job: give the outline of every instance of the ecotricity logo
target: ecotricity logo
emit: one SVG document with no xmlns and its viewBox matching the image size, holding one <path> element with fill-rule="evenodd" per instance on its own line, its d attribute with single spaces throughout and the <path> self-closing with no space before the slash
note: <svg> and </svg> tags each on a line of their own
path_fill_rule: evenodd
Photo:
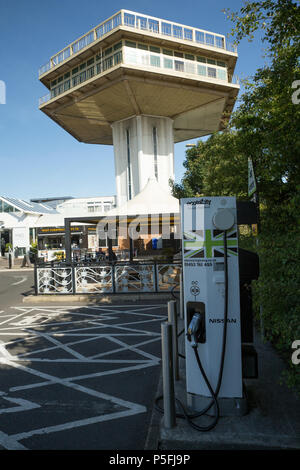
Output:
<svg viewBox="0 0 300 470">
<path fill-rule="evenodd" d="M 188 201 L 186 204 L 194 206 L 197 205 L 204 205 L 206 207 L 210 207 L 211 201 L 210 199 L 201 198 L 193 201 Z"/>
<path fill-rule="evenodd" d="M 0 104 L 6 104 L 6 86 L 4 81 L 0 80 Z"/>
</svg>

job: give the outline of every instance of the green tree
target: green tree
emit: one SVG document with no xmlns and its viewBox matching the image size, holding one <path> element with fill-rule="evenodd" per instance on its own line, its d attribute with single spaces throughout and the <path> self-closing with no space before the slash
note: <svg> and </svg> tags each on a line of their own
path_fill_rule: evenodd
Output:
<svg viewBox="0 0 300 470">
<path fill-rule="evenodd" d="M 246 91 L 242 97 L 240 106 L 232 119 L 232 124 L 239 132 L 245 151 L 253 160 L 256 170 L 260 195 L 266 203 L 272 203 L 291 198 L 297 191 L 297 186 L 300 180 L 300 139 L 299 135 L 300 107 L 293 102 L 292 97 L 294 91 L 293 84 L 300 76 L 299 58 L 300 54 L 300 9 L 298 4 L 290 0 L 268 0 L 259 2 L 245 2 L 245 6 L 237 13 L 228 13 L 228 17 L 235 23 L 232 33 L 238 42 L 247 37 L 251 40 L 254 34 L 259 28 L 262 32 L 262 41 L 267 45 L 266 52 L 268 64 L 256 71 L 252 81 L 246 82 Z"/>
<path fill-rule="evenodd" d="M 291 363 L 291 345 L 294 340 L 300 339 L 300 311 L 299 300 L 300 272 L 298 264 L 300 257 L 300 136 L 300 103 L 292 98 L 300 76 L 299 58 L 300 54 L 300 4 L 291 0 L 266 0 L 257 2 L 246 1 L 240 11 L 232 13 L 227 10 L 227 16 L 234 24 L 232 32 L 237 44 L 244 38 L 252 40 L 255 33 L 261 32 L 261 38 L 266 47 L 266 65 L 255 72 L 254 76 L 245 83 L 245 92 L 241 98 L 239 107 L 233 114 L 226 131 L 212 135 L 206 142 L 199 142 L 191 154 L 188 150 L 185 164 L 186 172 L 180 185 L 174 186 L 174 193 L 187 196 L 204 195 L 235 195 L 239 198 L 247 197 L 247 189 L 245 185 L 247 178 L 247 158 L 251 157 L 255 167 L 255 172 L 261 204 L 261 231 L 259 235 L 260 277 L 255 286 L 255 304 L 263 306 L 263 318 L 267 339 L 271 340 L 287 359 L 289 367 L 286 381 L 300 391 L 300 379 L 299 368 Z"/>
<path fill-rule="evenodd" d="M 198 147 L 192 147 L 186 151 L 186 159 L 183 164 L 186 169 L 184 176 L 181 183 L 176 183 L 170 180 L 170 186 L 171 186 L 173 195 L 179 199 L 186 197 L 196 197 L 202 195 L 203 189 L 203 177 L 202 164 L 201 166 L 202 159 L 200 155 L 199 147 L 202 143 L 200 140 L 198 143 Z"/>
<path fill-rule="evenodd" d="M 173 196 L 178 197 L 213 196 L 219 195 L 230 196 L 236 196 L 240 199 L 245 199 L 247 196 L 247 157 L 240 147 L 240 142 L 237 133 L 233 131 L 227 131 L 220 133 L 215 133 L 204 142 L 199 140 L 196 146 L 187 150 L 184 164 L 186 171 L 180 184 L 173 184 Z"/>
</svg>

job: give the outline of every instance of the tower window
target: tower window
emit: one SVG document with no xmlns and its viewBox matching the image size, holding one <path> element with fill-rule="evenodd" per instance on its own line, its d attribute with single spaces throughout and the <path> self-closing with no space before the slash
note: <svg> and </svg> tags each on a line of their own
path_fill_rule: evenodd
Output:
<svg viewBox="0 0 300 470">
<path fill-rule="evenodd" d="M 130 135 L 129 130 L 128 128 L 126 132 L 127 144 L 127 172 L 128 190 L 128 200 L 131 200 L 132 198 L 132 191 L 131 172 L 131 165 L 130 146 Z"/>
<path fill-rule="evenodd" d="M 157 142 L 157 128 L 155 127 L 153 127 L 153 138 L 154 156 L 154 174 L 156 179 L 158 180 L 158 159 Z"/>
</svg>

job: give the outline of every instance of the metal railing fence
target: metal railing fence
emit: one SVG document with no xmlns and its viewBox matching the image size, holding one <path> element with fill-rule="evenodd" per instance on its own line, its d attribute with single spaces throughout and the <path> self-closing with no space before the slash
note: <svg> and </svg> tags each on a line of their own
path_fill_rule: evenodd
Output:
<svg viewBox="0 0 300 470">
<path fill-rule="evenodd" d="M 83 36 L 75 41 L 51 58 L 47 63 L 40 67 L 39 72 L 39 77 L 54 67 L 68 59 L 71 55 L 75 54 L 97 40 L 105 36 L 118 27 L 123 26 L 139 30 L 146 31 L 164 36 L 168 36 L 183 40 L 189 41 L 211 47 L 237 53 L 237 46 L 224 39 L 226 38 L 220 35 L 195 28 L 186 26 L 156 18 L 143 15 L 125 10 L 122 10 L 113 16 L 94 28 Z"/>
<path fill-rule="evenodd" d="M 35 264 L 35 295 L 52 294 L 81 294 L 112 293 L 171 292 L 180 289 L 181 262 L 165 262 L 161 261 L 145 262 L 120 262 L 101 262 L 92 264 L 84 263 L 65 263 L 67 262 Z"/>
</svg>

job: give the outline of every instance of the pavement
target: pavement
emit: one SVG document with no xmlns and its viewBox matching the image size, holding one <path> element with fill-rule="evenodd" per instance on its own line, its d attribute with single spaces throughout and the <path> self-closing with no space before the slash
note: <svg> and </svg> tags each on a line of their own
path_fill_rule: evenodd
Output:
<svg viewBox="0 0 300 470">
<path fill-rule="evenodd" d="M 22 267 L 23 259 L 23 257 L 13 258 L 13 260 L 11 268 L 9 268 L 9 261 L 7 258 L 3 257 L 0 256 L 0 272 L 4 272 L 8 271 L 11 272 L 32 271 L 34 268 L 34 266 L 30 264 L 29 266 Z"/>
<path fill-rule="evenodd" d="M 165 426 L 163 414 L 155 409 L 151 421 L 152 432 L 149 432 L 148 447 L 164 450 L 300 450 L 300 398 L 284 384 L 281 384 L 281 375 L 287 366 L 270 344 L 263 341 L 259 333 L 255 332 L 254 345 L 258 355 L 258 379 L 244 380 L 248 399 L 248 412 L 243 416 L 227 417 L 221 416 L 215 428 L 207 432 L 201 432 L 191 427 L 186 419 L 176 417 L 176 425 L 170 429 Z M 175 396 L 190 414 L 194 410 L 188 410 L 186 399 L 185 368 L 185 360 L 179 357 L 179 380 L 175 382 Z M 197 425 L 205 426 L 212 421 L 212 417 L 203 416 L 192 421 Z M 161 378 L 157 396 L 162 396 L 163 378 Z M 179 352 L 184 355 L 183 336 L 179 344 Z M 182 415 L 182 410 L 177 404 L 177 409 Z M 183 324 L 177 329 L 183 328 Z M 159 406 L 163 406 L 161 400 Z"/>
</svg>

